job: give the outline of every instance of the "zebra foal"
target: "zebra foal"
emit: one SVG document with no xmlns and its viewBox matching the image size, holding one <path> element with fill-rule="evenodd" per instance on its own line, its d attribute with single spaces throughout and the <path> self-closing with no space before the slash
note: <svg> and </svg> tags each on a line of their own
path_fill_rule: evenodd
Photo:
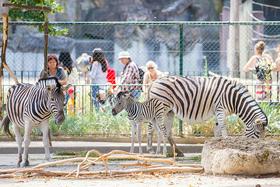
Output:
<svg viewBox="0 0 280 187">
<path fill-rule="evenodd" d="M 33 127 L 40 127 L 43 134 L 43 141 L 45 152 L 45 157 L 48 161 L 50 159 L 49 144 L 48 134 L 49 130 L 49 125 L 48 121 L 51 115 L 54 114 L 55 122 L 57 124 L 61 124 L 65 118 L 63 110 L 64 104 L 64 95 L 60 85 L 58 82 L 57 78 L 53 77 L 54 78 L 40 79 L 35 85 L 22 83 L 13 86 L 9 89 L 7 97 L 7 104 L 6 106 L 7 114 L 2 122 L 2 126 L 4 127 L 4 131 L 10 135 L 9 127 L 9 123 L 12 122 L 16 141 L 18 145 L 18 161 L 17 166 L 20 167 L 20 166 L 24 167 L 29 165 L 28 156 L 28 151 L 30 143 L 30 135 Z M 23 139 L 20 133 L 20 128 L 24 128 L 24 137 Z M 22 156 L 22 141 L 24 144 L 23 159 Z"/>
<path fill-rule="evenodd" d="M 150 122 L 148 131 L 152 130 L 154 125 L 158 131 L 158 138 L 156 154 L 160 154 L 160 148 L 161 138 L 159 137 L 163 136 L 163 143 L 164 145 L 163 150 L 163 154 L 166 155 L 167 151 L 166 147 L 167 131 L 172 129 L 166 129 L 166 126 L 164 124 L 165 117 L 171 109 L 167 105 L 160 101 L 156 99 L 151 99 L 142 103 L 136 101 L 131 97 L 129 92 L 119 92 L 112 102 L 111 98 L 112 111 L 112 115 L 116 115 L 122 111 L 122 110 L 126 110 L 128 114 L 128 118 L 132 126 L 131 129 L 131 143 L 132 143 L 131 147 L 130 152 L 134 152 L 134 148 L 135 130 L 137 129 L 138 140 L 139 144 L 139 153 L 142 154 L 141 140 L 142 142 L 141 131 L 141 124 L 145 122 Z"/>
</svg>

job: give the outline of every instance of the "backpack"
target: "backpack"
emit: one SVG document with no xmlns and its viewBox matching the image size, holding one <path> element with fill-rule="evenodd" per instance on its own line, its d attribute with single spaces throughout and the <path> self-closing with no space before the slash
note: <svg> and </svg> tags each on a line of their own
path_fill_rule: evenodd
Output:
<svg viewBox="0 0 280 187">
<path fill-rule="evenodd" d="M 138 79 L 139 84 L 143 84 L 144 74 L 145 74 L 144 70 L 139 67 L 138 66 L 139 77 L 139 81 Z"/>
</svg>

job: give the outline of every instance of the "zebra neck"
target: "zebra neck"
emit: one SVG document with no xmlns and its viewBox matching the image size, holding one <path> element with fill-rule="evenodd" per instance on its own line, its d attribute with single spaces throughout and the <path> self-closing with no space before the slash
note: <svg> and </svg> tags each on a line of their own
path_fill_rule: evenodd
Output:
<svg viewBox="0 0 280 187">
<path fill-rule="evenodd" d="M 130 113 L 134 111 L 135 111 L 136 106 L 137 108 L 138 102 L 134 101 L 133 98 L 129 97 L 127 100 L 127 103 L 126 110 L 129 114 Z"/>
<path fill-rule="evenodd" d="M 256 119 L 258 114 L 260 114 L 261 110 L 259 106 L 256 101 L 252 98 L 248 97 L 248 99 L 247 97 L 243 103 L 237 107 L 237 109 L 236 113 L 243 122 L 248 125 L 248 124 Z"/>
</svg>

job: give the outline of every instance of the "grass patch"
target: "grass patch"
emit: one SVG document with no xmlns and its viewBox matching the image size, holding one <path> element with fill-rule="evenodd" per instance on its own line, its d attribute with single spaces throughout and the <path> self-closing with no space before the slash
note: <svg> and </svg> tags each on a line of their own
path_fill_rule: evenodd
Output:
<svg viewBox="0 0 280 187">
<path fill-rule="evenodd" d="M 72 151 L 57 151 L 59 152 L 55 152 L 54 155 L 57 156 L 63 156 L 61 157 L 65 156 L 80 157 L 85 157 L 88 151 L 80 151 L 76 152 Z M 99 157 L 101 154 L 102 153 L 98 154 L 93 152 L 89 154 L 89 157 Z"/>
<path fill-rule="evenodd" d="M 197 155 L 199 156 L 193 156 L 186 158 L 189 160 L 191 160 L 197 162 L 201 162 L 201 155 Z"/>
</svg>

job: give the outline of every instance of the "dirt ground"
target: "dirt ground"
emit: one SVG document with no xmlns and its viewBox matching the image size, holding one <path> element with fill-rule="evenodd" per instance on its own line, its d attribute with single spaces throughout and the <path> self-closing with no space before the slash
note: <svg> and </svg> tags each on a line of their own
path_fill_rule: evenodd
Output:
<svg viewBox="0 0 280 187">
<path fill-rule="evenodd" d="M 127 178 L 116 178 L 94 179 L 75 179 L 70 180 L 50 178 L 46 179 L 38 179 L 34 178 L 30 179 L 5 179 L 0 180 L 0 187 L 53 187 L 115 187 L 163 187 L 167 186 L 170 187 L 174 186 L 179 187 L 240 187 L 254 187 L 258 185 L 258 184 L 262 187 L 280 187 L 280 176 L 269 177 L 261 178 L 257 177 L 252 177 L 224 176 L 212 176 L 200 174 L 175 174 L 177 175 L 157 176 L 138 176 Z"/>
<path fill-rule="evenodd" d="M 83 179 L 79 179 L 47 178 L 24 178 L 4 179 L 0 179 L 0 187 L 78 187 L 76 186 L 83 187 L 129 187 L 133 186 L 138 187 L 163 187 L 167 186 L 172 187 L 172 186 L 185 187 L 195 187 L 199 186 L 206 187 L 254 187 L 258 185 L 258 184 L 263 187 L 273 187 L 280 186 L 280 176 L 257 176 L 253 177 L 235 176 L 216 176 L 201 174 L 170 174 L 166 175 L 136 175 L 128 177 L 111 177 L 101 178 Z M 0 155 L 0 169 L 13 168 L 15 167 L 17 155 L 14 154 L 10 155 Z M 38 154 L 30 155 L 30 160 L 33 166 L 39 163 L 43 162 L 44 155 Z M 60 166 L 59 170 L 72 170 L 76 166 Z M 119 161 L 117 161 L 111 166 L 117 165 Z M 183 161 L 189 163 L 192 161 Z M 190 156 L 196 156 L 195 154 Z"/>
</svg>

